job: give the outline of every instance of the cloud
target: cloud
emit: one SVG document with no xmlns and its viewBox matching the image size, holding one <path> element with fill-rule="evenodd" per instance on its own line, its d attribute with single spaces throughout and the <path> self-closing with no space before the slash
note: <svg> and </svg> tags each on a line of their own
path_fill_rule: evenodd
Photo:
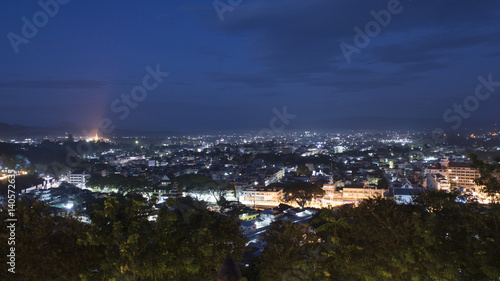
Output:
<svg viewBox="0 0 500 281">
<path fill-rule="evenodd" d="M 106 81 L 92 80 L 14 80 L 12 81 L 0 82 L 0 88 L 11 88 L 50 89 L 98 89 L 110 84 Z"/>
<path fill-rule="evenodd" d="M 287 94 L 282 92 L 255 92 L 257 93 L 248 94 L 250 93 L 243 94 L 243 96 L 250 97 L 270 98 L 280 98 L 287 97 Z"/>
<path fill-rule="evenodd" d="M 232 56 L 230 55 L 213 48 L 206 46 L 201 46 L 197 48 L 194 50 L 198 53 L 215 57 L 218 61 L 224 61 L 225 59 L 232 58 Z"/>
<path fill-rule="evenodd" d="M 493 57 L 500 56 L 500 52 L 493 52 L 495 53 L 490 53 L 484 56 L 489 57 Z"/>
<path fill-rule="evenodd" d="M 180 81 L 172 83 L 178 86 L 192 86 L 196 85 L 194 83 L 190 83 Z"/>
<path fill-rule="evenodd" d="M 365 75 L 363 81 L 359 80 L 358 76 L 349 76 L 345 75 L 341 76 L 334 76 L 311 79 L 303 82 L 308 86 L 321 87 L 328 87 L 337 89 L 343 92 L 364 92 L 368 90 L 397 86 L 404 84 L 405 79 L 402 79 L 400 74 L 395 73 L 390 75 L 388 74 L 379 75 L 375 74 L 371 75 Z"/>
<path fill-rule="evenodd" d="M 347 64 L 338 44 L 343 41 L 352 44 L 355 33 L 353 28 L 357 26 L 364 28 L 365 24 L 373 19 L 369 12 L 386 9 L 388 1 L 355 0 L 351 1 L 301 0 L 271 1 L 245 1 L 232 12 L 225 12 L 225 21 L 219 22 L 212 9 L 202 16 L 210 26 L 209 31 L 229 37 L 244 37 L 250 48 L 254 61 L 264 67 L 265 79 L 259 74 L 255 74 L 259 79 L 227 74 L 224 80 L 220 74 L 210 80 L 214 82 L 241 82 L 251 86 L 252 81 L 260 81 L 259 86 L 285 82 L 299 82 L 309 85 L 328 85 L 327 81 L 322 81 L 317 76 L 335 77 L 330 84 L 348 86 L 352 84 L 357 90 L 396 85 L 400 84 L 417 74 L 421 76 L 428 72 L 451 67 L 456 57 L 465 57 L 471 52 L 469 48 L 478 48 L 477 52 L 500 44 L 500 23 L 497 19 L 500 11 L 500 2 L 492 0 L 479 1 L 427 0 L 411 1 L 400 1 L 404 9 L 400 14 L 392 16 L 392 21 L 360 54 L 352 56 L 357 69 L 352 74 L 357 82 L 338 81 L 336 77 L 342 77 Z M 378 82 L 385 74 L 391 81 L 387 84 Z M 377 69 L 376 73 L 370 70 Z"/>
<path fill-rule="evenodd" d="M 244 74 L 230 73 L 210 72 L 206 73 L 208 80 L 212 82 L 230 83 L 241 84 L 246 85 L 252 87 L 274 87 L 276 84 L 276 80 L 269 78 L 264 75 L 258 74 Z"/>
</svg>

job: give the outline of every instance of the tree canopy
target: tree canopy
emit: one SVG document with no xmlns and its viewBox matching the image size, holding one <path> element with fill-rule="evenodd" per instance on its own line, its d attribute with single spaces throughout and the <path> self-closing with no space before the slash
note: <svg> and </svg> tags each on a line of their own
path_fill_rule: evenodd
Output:
<svg viewBox="0 0 500 281">
<path fill-rule="evenodd" d="M 43 280 L 81 280 L 80 275 L 86 274 L 97 267 L 98 261 L 102 256 L 100 249 L 93 247 L 87 247 L 77 244 L 78 239 L 89 229 L 89 225 L 81 222 L 71 215 L 63 216 L 55 216 L 51 214 L 49 206 L 42 202 L 34 200 L 23 199 L 16 202 L 15 218 L 17 219 L 15 237 L 15 245 L 7 245 L 7 239 L 9 235 L 8 230 L 5 226 L 0 229 L 1 242 L 0 249 L 2 253 L 8 253 L 9 247 L 15 247 L 16 261 L 16 267 L 15 280 L 39 280 L 43 278 Z M 13 274 L 7 271 L 7 266 L 1 266 L 0 271 L 0 280 L 14 280 L 8 278 Z M 5 221 L 8 217 L 7 208 L 3 207 L 0 213 L 1 220 Z M 5 254 L 1 257 L 2 264 L 6 264 L 7 260 Z"/>
<path fill-rule="evenodd" d="M 39 201 L 19 200 L 16 204 L 17 227 L 16 232 L 16 280 L 203 280 L 215 280 L 219 268 L 228 255 L 240 261 L 246 240 L 239 230 L 240 225 L 235 218 L 223 216 L 208 210 L 193 199 L 171 200 L 164 207 L 157 209 L 153 207 L 155 201 L 143 201 L 130 198 L 109 196 L 103 206 L 96 205 L 92 211 L 90 224 L 81 222 L 71 215 L 61 216 L 51 214 L 49 206 Z M 0 268 L 0 279 L 8 281 L 11 273 L 7 272 L 7 265 Z M 10 233 L 4 226 L 0 231 L 1 241 L 6 241 Z M 0 243 L 0 250 L 7 254 L 10 246 L 6 243 Z M 3 208 L 0 215 L 3 220 L 7 219 L 7 209 Z M 1 260 L 6 264 L 8 258 L 4 254 Z"/>
<path fill-rule="evenodd" d="M 122 175 L 112 174 L 111 175 L 104 177 L 97 175 L 92 175 L 86 185 L 92 187 L 100 189 L 109 188 L 115 188 L 123 192 L 133 191 L 137 189 L 140 189 L 149 185 L 149 181 L 142 177 L 126 177 Z"/>
<path fill-rule="evenodd" d="M 165 207 L 155 211 L 151 203 L 140 202 L 133 199 L 127 199 L 124 203 L 120 203 L 116 198 L 111 197 L 106 200 L 103 210 L 96 209 L 91 215 L 92 225 L 84 239 L 80 240 L 83 245 L 95 246 L 104 249 L 105 255 L 101 261 L 98 272 L 92 275 L 90 280 L 212 280 L 217 274 L 218 267 L 228 255 L 240 259 L 245 240 L 238 230 L 239 226 L 234 219 L 222 216 L 196 204 L 193 200 L 185 200 L 181 202 L 171 199 Z"/>
<path fill-rule="evenodd" d="M 309 231 L 309 226 L 305 224 L 297 224 L 287 221 L 274 222 L 266 232 L 263 239 L 267 244 L 263 252 L 258 261 L 257 269 L 258 269 L 260 280 L 312 280 L 317 264 L 310 262 L 315 254 L 314 250 L 317 246 L 318 240 L 317 236 L 313 233 Z"/>
<path fill-rule="evenodd" d="M 267 230 L 262 239 L 267 244 L 252 270 L 242 271 L 248 280 L 482 280 L 499 280 L 500 270 L 500 204 L 481 205 L 471 198 L 453 192 L 434 191 L 418 194 L 411 205 L 397 205 L 393 199 L 373 198 L 362 201 L 358 206 L 323 209 L 314 217 L 311 224 L 296 224 L 286 221 L 275 222 Z M 50 207 L 40 201 L 23 199 L 17 201 L 16 256 L 16 280 L 139 280 L 214 280 L 223 261 L 230 255 L 236 262 L 241 260 L 246 239 L 239 231 L 240 225 L 235 218 L 207 210 L 206 205 L 191 198 L 169 199 L 163 207 L 155 208 L 155 201 L 138 200 L 135 196 L 121 197 L 108 196 L 103 206 L 96 205 L 90 214 L 91 224 L 84 224 L 72 215 L 58 216 L 51 214 Z M 7 267 L 0 267 L 0 279 L 9 281 Z M 0 237 L 6 242 L 10 232 L 5 227 L 0 229 Z M 3 206 L 0 216 L 5 222 L 8 212 Z M 8 253 L 8 243 L 1 243 L 0 250 Z"/>
<path fill-rule="evenodd" d="M 476 153 L 471 153 L 469 156 L 472 162 L 472 167 L 478 169 L 481 176 L 475 180 L 475 183 L 480 186 L 482 186 L 482 189 L 487 195 L 492 197 L 493 199 L 500 200 L 500 156 L 497 156 L 494 162 L 488 163 L 479 159 Z"/>
<path fill-rule="evenodd" d="M 365 200 L 357 207 L 339 211 L 323 210 L 315 221 L 320 224 L 317 229 L 318 235 L 323 241 L 319 265 L 323 271 L 328 273 L 340 280 L 490 280 L 500 277 L 500 214 L 498 205 L 485 206 L 466 198 L 458 198 L 458 193 L 428 192 L 415 197 L 416 205 L 398 205 L 391 199 L 376 198 Z"/>
<path fill-rule="evenodd" d="M 229 192 L 235 192 L 235 186 L 225 181 L 217 181 L 207 176 L 195 174 L 187 174 L 175 178 L 175 182 L 178 184 L 180 191 L 193 192 L 204 194 L 208 194 L 213 196 L 218 205 L 222 207 L 226 201 L 225 195 Z"/>
<path fill-rule="evenodd" d="M 398 205 L 393 199 L 375 198 L 365 200 L 355 207 L 345 207 L 334 209 L 322 209 L 314 218 L 311 225 L 316 232 L 310 232 L 307 226 L 295 225 L 287 222 L 271 226 L 263 239 L 268 243 L 259 259 L 255 270 L 245 272 L 250 275 L 249 280 L 424 280 L 498 280 L 500 276 L 500 204 L 481 205 L 471 198 L 454 193 L 436 192 L 423 192 L 415 198 L 414 205 Z M 307 243 L 296 243 L 309 239 Z"/>
<path fill-rule="evenodd" d="M 314 199 L 316 198 L 320 198 L 324 196 L 325 192 L 321 187 L 315 184 L 304 182 L 300 182 L 296 183 L 278 183 L 271 186 L 282 187 L 285 189 L 283 190 L 284 196 L 283 201 L 289 203 L 297 203 L 301 207 L 303 207 Z"/>
</svg>

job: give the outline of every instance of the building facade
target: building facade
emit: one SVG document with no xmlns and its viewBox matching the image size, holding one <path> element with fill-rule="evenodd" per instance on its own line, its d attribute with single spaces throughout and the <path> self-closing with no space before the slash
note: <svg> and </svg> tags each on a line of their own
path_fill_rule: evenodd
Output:
<svg viewBox="0 0 500 281">
<path fill-rule="evenodd" d="M 90 178 L 90 174 L 87 174 L 89 173 L 78 171 L 80 172 L 69 172 L 67 175 L 67 182 L 78 186 L 85 186 L 85 185 L 88 181 Z"/>
<path fill-rule="evenodd" d="M 243 204 L 252 205 L 269 205 L 276 206 L 280 204 L 283 198 L 283 188 L 273 187 L 263 187 L 261 188 L 254 187 L 250 188 L 247 188 L 241 191 L 240 199 Z"/>
</svg>

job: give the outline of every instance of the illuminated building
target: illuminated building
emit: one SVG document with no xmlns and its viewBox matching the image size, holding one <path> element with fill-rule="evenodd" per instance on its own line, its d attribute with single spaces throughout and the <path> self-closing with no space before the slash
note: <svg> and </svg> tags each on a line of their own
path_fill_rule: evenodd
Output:
<svg viewBox="0 0 500 281">
<path fill-rule="evenodd" d="M 78 172 L 71 173 L 73 172 L 71 172 L 67 174 L 67 179 L 68 183 L 77 185 L 78 186 L 85 186 L 86 182 L 90 179 L 90 174 L 80 171 Z"/>
<path fill-rule="evenodd" d="M 278 206 L 283 198 L 283 188 L 278 188 L 274 187 L 272 188 L 247 188 L 241 192 L 242 202 L 244 204 L 265 205 L 269 205 Z"/>
</svg>

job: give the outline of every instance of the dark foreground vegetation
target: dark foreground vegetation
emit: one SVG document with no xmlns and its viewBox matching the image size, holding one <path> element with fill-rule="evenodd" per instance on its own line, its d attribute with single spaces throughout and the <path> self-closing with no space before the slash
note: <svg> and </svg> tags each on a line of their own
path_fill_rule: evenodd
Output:
<svg viewBox="0 0 500 281">
<path fill-rule="evenodd" d="M 428 192 L 416 197 L 414 205 L 398 205 L 390 199 L 376 198 L 364 201 L 358 207 L 321 210 L 309 225 L 289 223 L 285 221 L 274 223 L 262 238 L 268 243 L 263 253 L 249 261 L 250 265 L 240 267 L 245 280 L 497 280 L 500 276 L 500 204 L 481 205 L 468 198 L 463 198 L 454 193 Z M 49 206 L 39 201 L 17 200 L 16 255 L 16 272 L 14 278 L 5 265 L 0 268 L 0 280 L 216 280 L 217 272 L 226 257 L 230 256 L 240 262 L 244 255 L 245 238 L 238 230 L 239 225 L 234 218 L 206 210 L 200 203 L 184 198 L 168 201 L 164 208 L 154 209 L 152 203 L 132 197 L 128 198 L 108 197 L 103 206 L 96 206 L 91 214 L 92 224 L 81 223 L 74 215 L 56 216 L 51 214 Z M 10 246 L 6 243 L 9 233 L 6 228 L 1 228 L 1 253 L 7 253 Z M 5 207 L 0 214 L 4 222 L 8 217 Z M 2 255 L 2 264 L 7 264 L 6 255 Z"/>
</svg>

